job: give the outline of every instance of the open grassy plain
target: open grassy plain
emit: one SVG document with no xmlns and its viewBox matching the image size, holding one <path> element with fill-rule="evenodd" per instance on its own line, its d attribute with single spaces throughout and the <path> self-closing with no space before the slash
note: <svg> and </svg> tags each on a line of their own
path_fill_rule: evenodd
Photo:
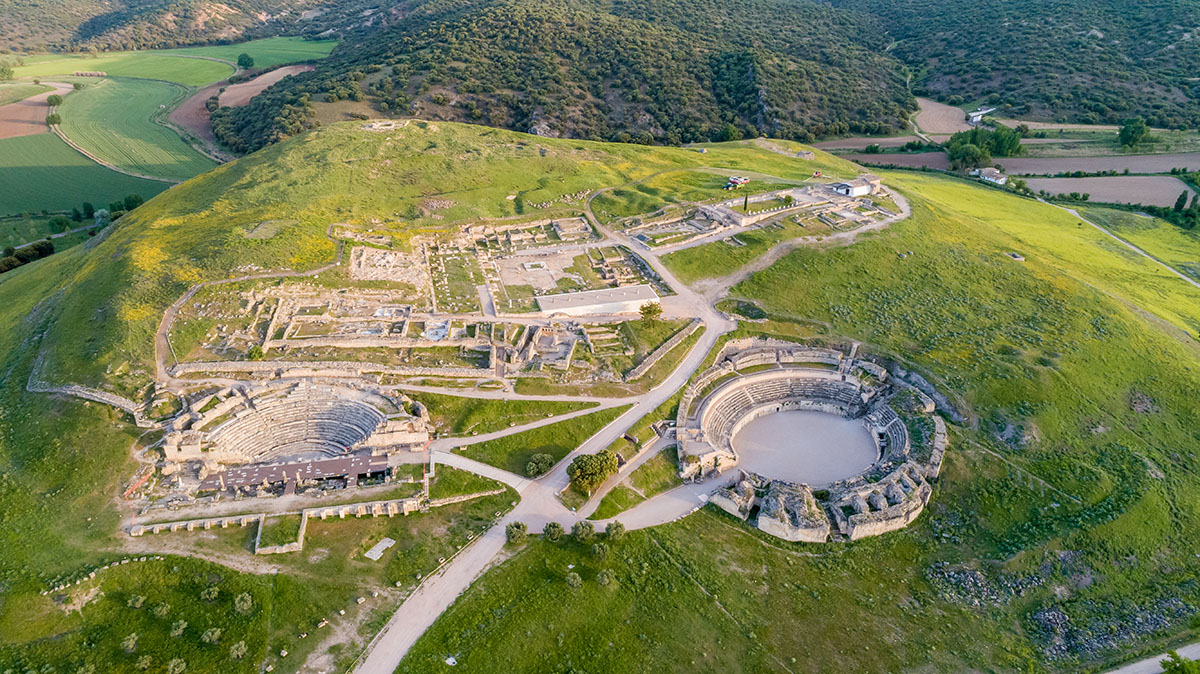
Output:
<svg viewBox="0 0 1200 674">
<path fill-rule="evenodd" d="M 1200 281 L 1200 231 L 1183 229 L 1161 219 L 1143 214 L 1109 208 L 1087 206 L 1076 209 L 1087 219 L 1109 230 L 1119 237 L 1137 246 L 1175 269 Z"/>
<path fill-rule="evenodd" d="M 45 85 L 29 83 L 18 82 L 0 84 L 0 106 L 5 105 L 22 100 L 43 92 L 49 91 L 53 88 Z"/>
<path fill-rule="evenodd" d="M 217 163 L 195 150 L 173 130 L 155 122 L 155 118 L 163 114 L 163 109 L 172 107 L 188 95 L 188 90 L 178 85 L 157 81 L 106 77 L 66 97 L 60 109 L 61 127 L 66 136 L 90 153 L 115 166 L 133 173 L 178 181 L 182 181 L 215 167 Z"/>
<path fill-rule="evenodd" d="M 138 194 L 147 199 L 170 187 L 167 183 L 124 175 L 97 164 L 70 147 L 54 134 L 48 133 L 0 140 L 0 174 L 6 177 L 5 189 L 0 190 L 0 215 L 67 209 L 88 200 L 100 208 L 112 201 L 130 194 Z"/>
</svg>

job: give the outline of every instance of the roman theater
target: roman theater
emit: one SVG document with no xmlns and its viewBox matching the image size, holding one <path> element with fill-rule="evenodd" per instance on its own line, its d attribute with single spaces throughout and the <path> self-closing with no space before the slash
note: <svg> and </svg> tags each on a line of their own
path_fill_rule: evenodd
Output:
<svg viewBox="0 0 1200 674">
<path fill-rule="evenodd" d="M 687 481 L 736 475 L 731 485 L 717 487 L 709 500 L 722 509 L 770 534 L 791 541 L 823 542 L 837 536 L 853 540 L 904 527 L 916 518 L 929 500 L 946 445 L 945 424 L 934 412 L 934 401 L 918 389 L 893 379 L 882 365 L 838 351 L 773 340 L 734 340 L 727 345 L 716 365 L 700 374 L 683 395 L 676 420 L 680 474 Z"/>
</svg>

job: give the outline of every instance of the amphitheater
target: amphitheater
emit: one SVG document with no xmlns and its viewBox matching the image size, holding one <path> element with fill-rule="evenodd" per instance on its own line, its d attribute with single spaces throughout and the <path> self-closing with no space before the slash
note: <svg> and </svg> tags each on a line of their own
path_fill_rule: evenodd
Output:
<svg viewBox="0 0 1200 674">
<path fill-rule="evenodd" d="M 692 481 L 718 477 L 725 485 L 733 475 L 733 484 L 715 489 L 711 502 L 766 532 L 788 540 L 825 541 L 836 535 L 854 540 L 907 526 L 921 512 L 933 491 L 929 481 L 937 478 L 946 444 L 945 426 L 929 396 L 890 377 L 887 370 L 874 362 L 845 355 L 841 351 L 772 340 L 731 341 L 718 358 L 718 364 L 700 374 L 684 393 L 678 412 L 676 429 L 681 477 Z M 913 437 L 910 424 L 920 431 Z"/>
<path fill-rule="evenodd" d="M 229 474 L 232 486 L 261 482 L 265 474 L 319 479 L 350 470 L 370 471 L 363 467 L 385 465 L 386 461 L 367 461 L 365 457 L 382 456 L 399 451 L 422 450 L 430 438 L 422 409 L 408 401 L 345 386 L 323 385 L 303 381 L 289 384 L 254 388 L 239 386 L 223 388 L 198 401 L 174 419 L 162 445 L 168 474 L 176 475 L 182 486 L 211 484 L 213 474 Z M 271 467 L 263 471 L 246 470 L 254 466 Z M 357 461 L 330 461 L 353 458 Z"/>
</svg>

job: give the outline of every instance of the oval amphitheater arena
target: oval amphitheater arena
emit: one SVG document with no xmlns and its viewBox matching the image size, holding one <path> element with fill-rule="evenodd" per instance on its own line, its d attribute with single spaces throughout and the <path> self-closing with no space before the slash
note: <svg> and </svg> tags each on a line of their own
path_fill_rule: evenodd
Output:
<svg viewBox="0 0 1200 674">
<path fill-rule="evenodd" d="M 718 357 L 718 364 L 700 374 L 683 394 L 675 423 L 681 478 L 694 481 L 713 479 L 717 485 L 709 498 L 713 504 L 769 534 L 791 541 L 822 542 L 837 538 L 855 540 L 904 527 L 918 516 L 930 498 L 947 443 L 945 424 L 934 412 L 935 404 L 925 393 L 890 376 L 888 370 L 876 363 L 837 351 L 775 340 L 749 339 L 731 341 Z"/>
</svg>

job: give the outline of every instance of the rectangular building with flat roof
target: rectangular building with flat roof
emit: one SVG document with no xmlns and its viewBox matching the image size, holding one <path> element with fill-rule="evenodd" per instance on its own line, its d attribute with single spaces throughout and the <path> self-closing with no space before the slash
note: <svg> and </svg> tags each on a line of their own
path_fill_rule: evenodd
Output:
<svg viewBox="0 0 1200 674">
<path fill-rule="evenodd" d="M 637 313 L 644 304 L 656 302 L 659 298 L 652 287 L 646 284 L 543 296 L 536 297 L 542 314 L 549 315 L 585 316 L 590 315 Z"/>
</svg>

